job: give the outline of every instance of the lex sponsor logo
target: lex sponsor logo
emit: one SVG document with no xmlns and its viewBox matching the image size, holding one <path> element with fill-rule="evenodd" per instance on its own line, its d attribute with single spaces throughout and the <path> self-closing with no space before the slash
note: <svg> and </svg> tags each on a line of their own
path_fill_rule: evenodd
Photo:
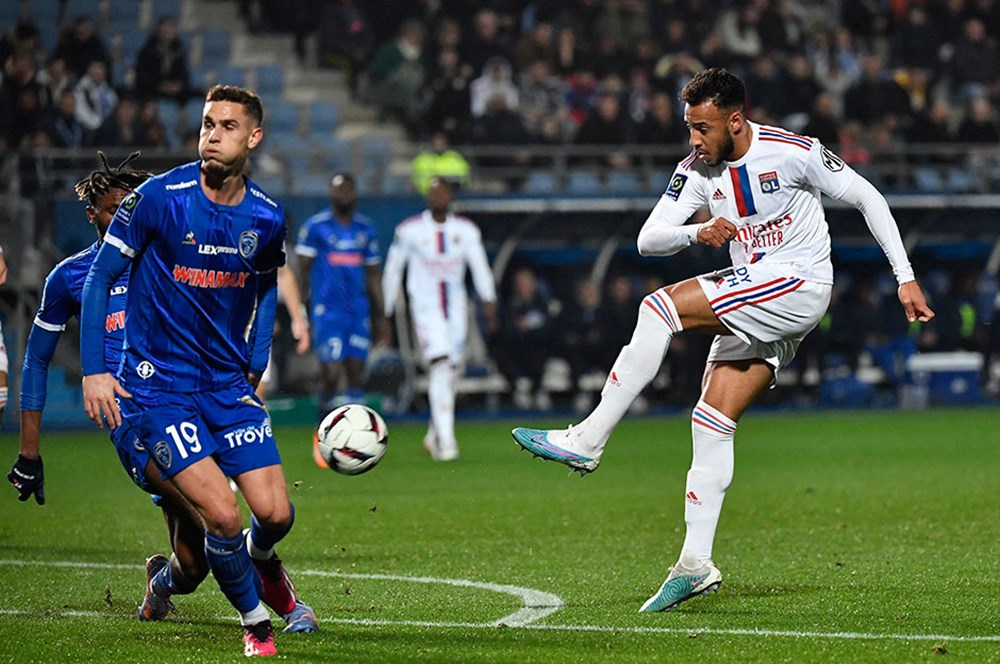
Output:
<svg viewBox="0 0 1000 664">
<path fill-rule="evenodd" d="M 194 186 L 198 184 L 197 180 L 188 181 L 179 183 L 174 183 L 165 185 L 165 189 L 168 191 L 173 191 L 186 189 Z"/>
<path fill-rule="evenodd" d="M 258 425 L 253 425 L 234 430 L 226 433 L 223 437 L 229 445 L 231 449 L 245 445 L 260 444 L 268 440 L 273 438 L 271 423 L 270 418 L 266 418 Z"/>
<path fill-rule="evenodd" d="M 173 278 L 177 282 L 200 288 L 244 288 L 250 272 L 234 272 L 211 270 L 175 265 L 173 269 Z"/>
<path fill-rule="evenodd" d="M 110 289 L 109 294 L 111 296 L 121 295 L 127 293 L 128 287 L 124 285 L 119 285 L 121 286 L 116 286 Z"/>
<path fill-rule="evenodd" d="M 148 361 L 144 360 L 136 366 L 136 372 L 139 377 L 145 380 L 148 379 L 154 375 L 156 371 L 154 366 Z"/>
<path fill-rule="evenodd" d="M 238 250 L 234 247 L 215 245 L 207 245 L 203 244 L 198 246 L 198 253 L 201 255 L 213 255 L 230 254 L 234 255 L 238 253 Z"/>
</svg>

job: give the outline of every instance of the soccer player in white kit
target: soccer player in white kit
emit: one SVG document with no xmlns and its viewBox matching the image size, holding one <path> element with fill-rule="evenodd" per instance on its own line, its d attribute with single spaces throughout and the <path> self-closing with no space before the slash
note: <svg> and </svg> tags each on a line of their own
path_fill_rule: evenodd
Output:
<svg viewBox="0 0 1000 664">
<path fill-rule="evenodd" d="M 637 236 L 641 255 L 672 255 L 693 243 L 719 248 L 729 243 L 733 267 L 661 288 L 643 299 L 632 339 L 614 363 L 597 407 L 584 421 L 565 430 L 513 429 L 516 442 L 539 458 L 558 461 L 583 474 L 596 470 L 609 436 L 634 399 L 655 376 L 673 336 L 687 329 L 717 334 L 708 357 L 701 396 L 692 413 L 693 458 L 685 489 L 686 536 L 680 556 L 661 587 L 641 607 L 640 612 L 671 610 L 689 598 L 718 589 L 723 577 L 712 561 L 712 547 L 726 489 L 731 482 L 734 465 L 733 440 L 739 418 L 791 360 L 802 338 L 815 326 L 829 305 L 833 277 L 829 232 L 821 203 L 821 192 L 858 208 L 889 261 L 899 284 L 898 295 L 908 321 L 929 321 L 934 315 L 914 277 L 896 225 L 883 195 L 817 140 L 748 121 L 744 107 L 746 92 L 742 80 L 726 70 L 717 68 L 698 73 L 681 92 L 693 152 L 677 166 L 667 188 Z M 707 206 L 712 216 L 705 224 L 683 225 L 701 206 Z"/>
<path fill-rule="evenodd" d="M 465 284 L 466 269 L 470 270 L 488 328 L 496 329 L 496 291 L 480 232 L 473 222 L 450 211 L 453 195 L 451 184 L 443 178 L 432 178 L 426 199 L 429 208 L 397 225 L 394 239 L 388 251 L 383 278 L 383 288 L 386 317 L 391 316 L 406 271 L 406 288 L 416 336 L 428 373 L 428 397 L 430 408 L 430 424 L 423 444 L 434 460 L 455 461 L 459 454 L 454 428 L 454 415 L 456 368 L 462 361 L 468 329 L 468 296 Z"/>
</svg>

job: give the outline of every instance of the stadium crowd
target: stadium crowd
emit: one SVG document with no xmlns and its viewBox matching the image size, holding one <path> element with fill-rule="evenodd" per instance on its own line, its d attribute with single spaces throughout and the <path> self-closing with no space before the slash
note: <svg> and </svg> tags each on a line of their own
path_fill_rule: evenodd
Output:
<svg viewBox="0 0 1000 664">
<path fill-rule="evenodd" d="M 399 3 L 388 0 L 241 0 L 250 29 L 294 31 L 303 58 L 309 38 L 315 38 L 318 65 L 345 69 L 355 94 L 407 128 L 413 138 L 427 140 L 459 164 L 459 180 L 469 181 L 468 166 L 461 165 L 462 146 L 493 145 L 605 146 L 597 167 L 621 170 L 632 164 L 627 147 L 662 145 L 682 150 L 687 138 L 677 94 L 695 71 L 724 64 L 748 82 L 750 116 L 819 138 L 881 187 L 929 191 L 972 191 L 992 172 L 974 155 L 953 145 L 990 146 L 1000 142 L 996 111 L 1000 98 L 1000 2 L 989 0 L 870 1 L 758 0 L 707 2 L 700 0 L 447 0 Z M 57 46 L 45 49 L 39 27 L 29 16 L 8 27 L 0 38 L 0 146 L 7 153 L 22 152 L 22 195 L 32 195 L 32 147 L 164 147 L 171 143 L 159 109 L 200 96 L 175 21 L 165 16 L 151 29 L 129 72 L 120 72 L 95 16 L 64 14 Z M 537 397 L 544 357 L 565 357 L 575 384 L 586 373 L 606 371 L 634 318 L 644 274 L 617 274 L 603 288 L 584 279 L 554 293 L 542 269 L 509 270 L 501 291 L 502 327 L 493 341 L 500 369 L 519 390 L 522 405 Z M 855 370 L 861 357 L 869 357 L 893 383 L 900 379 L 901 359 L 914 350 L 975 349 L 987 355 L 999 345 L 995 278 L 983 276 L 980 264 L 940 270 L 927 280 L 938 318 L 915 337 L 900 320 L 887 320 L 885 302 L 894 292 L 881 276 L 858 272 L 839 289 L 828 318 L 861 318 L 865 325 L 820 325 L 800 359 L 820 371 L 834 361 Z M 911 181 L 878 176 L 877 162 L 889 147 L 946 146 L 909 154 Z M 667 365 L 667 399 L 680 404 L 698 393 L 689 367 Z M 489 165 L 488 159 L 540 167 L 532 153 L 506 150 L 504 156 L 480 157 L 475 166 Z M 675 160 L 652 155 L 657 167 L 671 168 Z M 863 327 L 866 335 L 836 336 Z M 576 334 L 556 334 L 569 326 Z"/>
</svg>

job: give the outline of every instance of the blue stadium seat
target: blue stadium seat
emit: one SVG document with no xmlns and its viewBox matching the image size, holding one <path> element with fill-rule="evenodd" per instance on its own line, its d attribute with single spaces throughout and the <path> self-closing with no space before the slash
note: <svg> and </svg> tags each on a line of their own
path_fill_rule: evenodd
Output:
<svg viewBox="0 0 1000 664">
<path fill-rule="evenodd" d="M 55 24 L 58 22 L 60 6 L 60 0 L 33 0 L 30 4 L 30 14 L 36 23 L 40 25 L 48 23 Z M 84 12 L 76 12 L 71 6 L 69 15 L 71 19 L 79 13 L 86 13 Z M 21 3 L 15 1 L 11 2 L 8 0 L 7 4 L 17 6 Z M 97 19 L 96 13 L 88 15 L 93 19 Z"/>
<path fill-rule="evenodd" d="M 272 64 L 258 66 L 256 70 L 256 90 L 262 97 L 271 95 L 280 96 L 284 89 L 285 81 L 285 71 L 283 65 Z"/>
<path fill-rule="evenodd" d="M 570 171 L 568 175 L 566 187 L 567 191 L 571 193 L 582 194 L 602 192 L 603 188 L 597 175 L 588 171 Z"/>
<path fill-rule="evenodd" d="M 320 163 L 324 172 L 331 173 L 338 171 L 353 171 L 353 164 L 352 151 L 349 143 L 335 139 L 321 148 L 320 153 Z"/>
<path fill-rule="evenodd" d="M 97 19 L 100 13 L 100 0 L 71 0 L 68 4 L 69 16 L 71 20 L 74 16 L 85 15 Z M 17 2 L 13 2 L 9 4 L 17 4 Z M 47 4 L 43 2 L 42 5 Z M 34 5 L 33 1 L 31 4 Z"/>
<path fill-rule="evenodd" d="M 11 26 L 15 24 L 20 16 L 20 4 L 17 2 L 6 2 L 4 3 L 0 3 L 0 23 L 4 26 Z"/>
<path fill-rule="evenodd" d="M 336 105 L 324 102 L 315 102 L 308 105 L 310 122 L 309 129 L 310 133 L 332 133 L 337 127 L 339 120 L 339 113 Z"/>
<path fill-rule="evenodd" d="M 280 100 L 276 100 L 264 106 L 265 127 L 268 131 L 281 134 L 295 134 L 299 128 L 301 120 L 301 111 L 299 105 Z"/>
<path fill-rule="evenodd" d="M 380 137 L 370 136 L 359 138 L 357 147 L 360 147 L 360 152 L 362 167 L 366 169 L 372 168 L 381 169 L 387 168 L 392 156 L 391 144 L 388 140 Z"/>
<path fill-rule="evenodd" d="M 119 32 L 121 39 L 121 63 L 126 66 L 134 66 L 138 54 L 144 45 L 149 35 L 147 33 L 133 29 L 124 29 Z"/>
<path fill-rule="evenodd" d="M 292 177 L 293 188 L 295 194 L 325 196 L 328 194 L 329 176 L 321 173 L 311 173 L 301 174 L 297 173 Z"/>
<path fill-rule="evenodd" d="M 204 99 L 189 99 L 185 104 L 183 112 L 185 121 L 185 128 L 189 130 L 194 129 L 199 129 L 202 122 L 202 116 L 205 104 Z"/>
<path fill-rule="evenodd" d="M 251 175 L 251 179 L 262 189 L 268 194 L 272 196 L 282 196 L 286 194 L 287 184 L 283 175 Z"/>
<path fill-rule="evenodd" d="M 180 19 L 181 15 L 181 0 L 154 0 L 154 4 L 153 11 L 154 21 L 164 16 L 172 17 L 176 21 Z"/>
<path fill-rule="evenodd" d="M 180 144 L 180 137 L 178 134 L 178 130 L 180 115 L 180 109 L 176 103 L 169 101 L 160 101 L 158 104 L 160 117 L 164 125 L 170 145 L 174 147 Z"/>
<path fill-rule="evenodd" d="M 135 31 L 138 26 L 138 22 L 140 11 L 140 3 L 133 0 L 109 0 L 109 16 L 111 25 L 119 25 Z"/>
<path fill-rule="evenodd" d="M 245 68 L 226 64 L 221 64 L 215 67 L 215 74 L 216 80 L 215 82 L 239 86 L 247 86 L 247 73 Z"/>
<path fill-rule="evenodd" d="M 557 180 L 555 175 L 548 171 L 531 171 L 524 185 L 524 190 L 527 193 L 544 194 L 549 194 L 557 191 Z"/>
<path fill-rule="evenodd" d="M 214 66 L 228 62 L 230 51 L 230 35 L 228 31 L 224 29 L 206 29 L 201 31 L 202 43 L 202 64 L 209 66 Z"/>
<path fill-rule="evenodd" d="M 608 174 L 607 185 L 607 189 L 609 193 L 616 193 L 623 194 L 643 192 L 645 189 L 639 177 L 635 172 L 627 171 L 613 171 Z"/>
</svg>

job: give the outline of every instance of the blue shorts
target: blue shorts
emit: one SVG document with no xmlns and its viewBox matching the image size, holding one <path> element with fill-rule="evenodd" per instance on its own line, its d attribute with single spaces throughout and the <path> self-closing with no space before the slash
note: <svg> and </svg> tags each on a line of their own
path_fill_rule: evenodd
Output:
<svg viewBox="0 0 1000 664">
<path fill-rule="evenodd" d="M 162 497 L 156 493 L 146 476 L 146 467 L 149 460 L 149 456 L 132 429 L 126 422 L 110 431 L 110 437 L 123 468 L 135 484 L 140 488 L 150 494 L 155 505 L 161 505 Z M 118 399 L 120 408 L 126 408 L 124 402 L 128 402 L 128 399 Z"/>
<path fill-rule="evenodd" d="M 313 347 L 320 363 L 340 362 L 346 359 L 353 358 L 366 361 L 371 343 L 370 317 L 342 317 L 325 317 L 314 321 L 313 338 Z"/>
<path fill-rule="evenodd" d="M 123 417 L 136 434 L 141 444 L 167 479 L 203 458 L 212 457 L 227 477 L 234 477 L 248 471 L 281 463 L 268 412 L 247 383 L 213 392 L 195 393 L 158 393 L 154 395 L 144 395 L 133 392 L 133 399 L 122 399 Z"/>
</svg>

